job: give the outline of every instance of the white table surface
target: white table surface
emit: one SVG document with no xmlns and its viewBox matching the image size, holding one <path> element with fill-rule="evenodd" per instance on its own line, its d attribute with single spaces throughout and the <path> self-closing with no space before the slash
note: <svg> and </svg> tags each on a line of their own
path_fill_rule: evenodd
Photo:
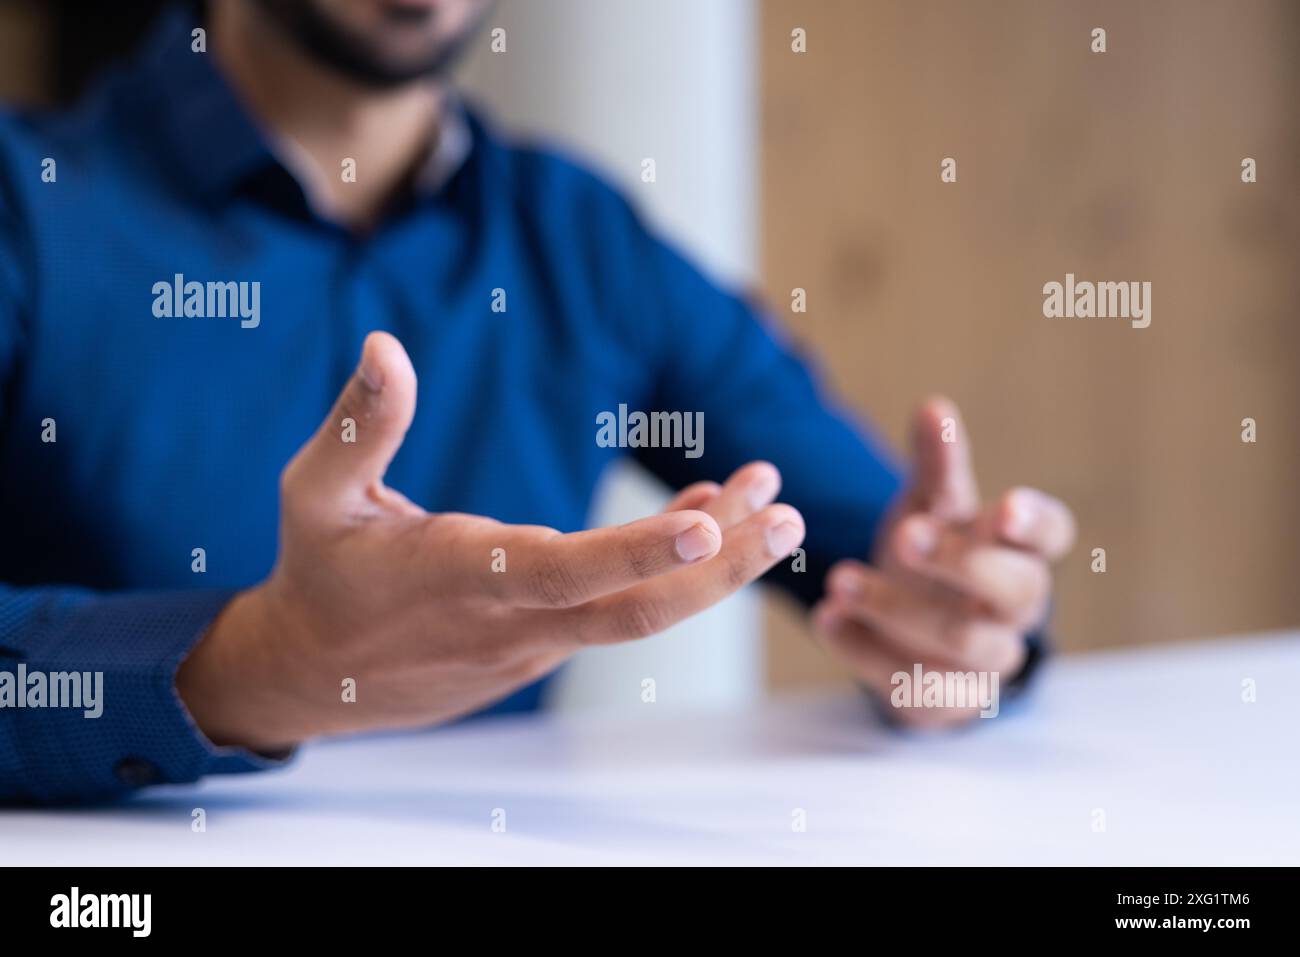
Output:
<svg viewBox="0 0 1300 957">
<path fill-rule="evenodd" d="M 642 719 L 528 717 L 491 719 L 449 729 L 319 744 L 308 748 L 288 772 L 212 779 L 195 788 L 160 788 L 126 804 L 99 810 L 0 811 L 0 864 L 338 864 L 683 863 L 1300 864 L 1300 633 L 1056 659 L 1029 703 L 958 733 L 916 736 L 883 731 L 851 697 L 789 699 L 747 713 L 672 715 L 648 705 Z M 206 832 L 191 830 L 193 808 L 206 810 Z M 1258 700 L 1242 702 L 1242 681 L 1255 680 Z M 506 830 L 492 831 L 493 809 L 504 809 Z M 806 812 L 806 832 L 792 828 L 796 808 Z M 1094 830 L 1097 808 L 1105 814 L 1105 830 Z"/>
</svg>

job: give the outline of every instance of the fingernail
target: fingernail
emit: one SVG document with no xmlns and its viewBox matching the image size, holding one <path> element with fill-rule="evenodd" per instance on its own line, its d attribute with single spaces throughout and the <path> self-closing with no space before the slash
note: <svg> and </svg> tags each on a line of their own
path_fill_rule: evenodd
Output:
<svg viewBox="0 0 1300 957">
<path fill-rule="evenodd" d="M 789 555 L 802 539 L 803 532 L 797 525 L 791 522 L 783 522 L 766 532 L 766 539 L 768 550 L 771 556 L 780 558 Z"/>
<path fill-rule="evenodd" d="M 860 575 L 848 567 L 836 571 L 832 576 L 830 583 L 831 590 L 845 597 L 856 597 L 862 594 L 863 590 Z"/>
<path fill-rule="evenodd" d="M 1025 495 L 1018 494 L 1011 497 L 1008 504 L 1008 514 L 1006 520 L 1006 534 L 1012 537 L 1019 538 L 1025 536 L 1030 531 L 1035 517 L 1034 508 Z"/>
<path fill-rule="evenodd" d="M 384 377 L 382 371 L 368 349 L 363 349 L 362 358 L 359 369 L 359 375 L 365 386 L 372 392 L 380 392 L 384 385 Z"/>
<path fill-rule="evenodd" d="M 685 562 L 693 562 L 713 553 L 717 550 L 718 541 L 711 531 L 699 524 L 695 524 L 675 538 L 675 549 L 678 556 Z"/>
<path fill-rule="evenodd" d="M 915 521 L 910 523 L 908 535 L 909 544 L 918 557 L 925 557 L 930 555 L 934 550 L 937 544 L 937 531 L 931 523 L 924 521 Z"/>
<path fill-rule="evenodd" d="M 761 478 L 755 480 L 745 493 L 747 502 L 752 511 L 758 511 L 774 501 L 779 489 L 779 479 L 770 472 L 765 472 Z"/>
</svg>

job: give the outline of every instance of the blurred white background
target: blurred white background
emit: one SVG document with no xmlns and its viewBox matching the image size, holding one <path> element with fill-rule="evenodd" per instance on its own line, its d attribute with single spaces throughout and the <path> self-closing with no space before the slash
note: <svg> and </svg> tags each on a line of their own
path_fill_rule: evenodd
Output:
<svg viewBox="0 0 1300 957">
<path fill-rule="evenodd" d="M 546 3 L 506 0 L 494 10 L 485 29 L 506 29 L 506 53 L 490 53 L 486 36 L 462 74 L 463 87 L 512 133 L 548 142 L 581 159 L 622 189 L 656 228 L 687 251 L 721 282 L 740 286 L 754 279 L 757 253 L 757 84 L 755 54 L 756 14 L 752 0 L 658 0 L 650 5 L 636 0 L 550 0 Z M 762 695 L 763 676 L 760 607 L 753 588 L 649 641 L 584 652 L 560 675 L 550 704 L 557 709 L 647 713 L 641 697 L 643 678 L 655 679 L 657 708 L 691 710 L 739 705 Z M 661 485 L 634 466 L 626 464 L 609 472 L 590 521 L 594 526 L 627 521 L 660 509 L 668 497 Z M 641 162 L 655 159 L 657 182 L 641 183 Z"/>
</svg>

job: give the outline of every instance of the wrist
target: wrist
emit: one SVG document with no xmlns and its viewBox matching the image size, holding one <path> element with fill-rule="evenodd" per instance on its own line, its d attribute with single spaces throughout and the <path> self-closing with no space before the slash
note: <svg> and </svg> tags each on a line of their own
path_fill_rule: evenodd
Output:
<svg viewBox="0 0 1300 957">
<path fill-rule="evenodd" d="M 265 753 L 287 750 L 316 733 L 310 710 L 290 686 L 293 670 L 281 664 L 289 633 L 265 584 L 237 594 L 219 614 L 180 665 L 176 677 L 176 691 L 200 730 L 216 746 L 241 747 Z"/>
</svg>

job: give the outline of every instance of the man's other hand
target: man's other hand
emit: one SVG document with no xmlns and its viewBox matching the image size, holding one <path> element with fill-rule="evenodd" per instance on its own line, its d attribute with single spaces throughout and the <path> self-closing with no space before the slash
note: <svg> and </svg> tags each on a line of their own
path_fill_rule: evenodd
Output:
<svg viewBox="0 0 1300 957">
<path fill-rule="evenodd" d="M 914 479 L 884 525 L 877 544 L 874 567 L 854 560 L 838 563 L 827 576 L 827 596 L 813 612 L 817 634 L 834 656 L 850 667 L 857 678 L 887 701 L 894 689 L 893 675 L 922 666 L 923 672 L 998 673 L 1002 685 L 1020 672 L 1027 650 L 1025 635 L 1043 623 L 1051 594 L 1051 565 L 1072 547 L 1076 527 L 1070 510 L 1058 500 L 1033 488 L 1014 488 L 982 508 L 970 457 L 969 442 L 955 405 L 937 396 L 920 405 L 913 424 Z M 980 712 L 972 707 L 899 708 L 894 712 L 902 723 L 914 725 L 944 725 L 966 721 Z"/>
</svg>

